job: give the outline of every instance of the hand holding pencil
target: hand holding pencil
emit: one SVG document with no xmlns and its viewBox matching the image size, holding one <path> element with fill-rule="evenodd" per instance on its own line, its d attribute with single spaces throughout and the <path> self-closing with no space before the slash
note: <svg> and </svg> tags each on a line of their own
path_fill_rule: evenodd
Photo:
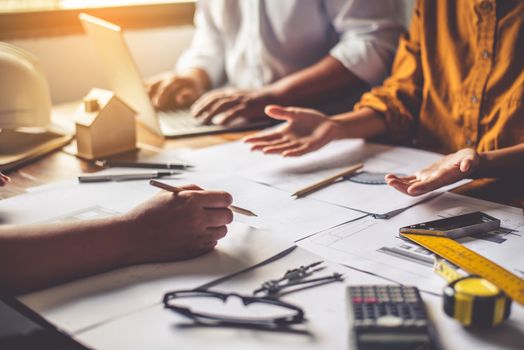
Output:
<svg viewBox="0 0 524 350">
<path fill-rule="evenodd" d="M 181 191 L 182 189 L 178 187 L 172 186 L 162 182 L 154 180 L 150 180 L 149 184 L 155 187 L 160 188 L 173 193 L 177 193 Z M 237 206 L 231 205 L 229 207 L 230 210 L 239 214 L 245 215 L 248 216 L 257 216 L 256 214 L 249 210 Z"/>
</svg>

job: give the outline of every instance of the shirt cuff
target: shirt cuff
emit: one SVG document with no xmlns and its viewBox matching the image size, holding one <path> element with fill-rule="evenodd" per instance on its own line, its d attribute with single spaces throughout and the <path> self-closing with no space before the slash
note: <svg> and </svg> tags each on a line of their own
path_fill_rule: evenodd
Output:
<svg viewBox="0 0 524 350">
<path fill-rule="evenodd" d="M 380 94 L 380 88 L 376 88 L 362 95 L 361 99 L 354 107 L 355 111 L 365 108 L 370 108 L 380 113 L 384 118 L 386 125 L 388 136 L 393 140 L 399 143 L 406 143 L 414 137 L 415 133 L 415 125 L 414 118 L 410 115 L 403 112 L 402 104 L 397 99 L 386 96 Z"/>
<path fill-rule="evenodd" d="M 382 82 L 389 72 L 389 67 L 393 58 L 393 54 L 387 50 L 375 47 L 372 43 L 364 41 L 348 40 L 349 41 L 340 43 L 331 49 L 330 55 L 336 59 L 350 71 L 362 80 L 371 86 L 376 86 L 382 83 Z"/>
</svg>

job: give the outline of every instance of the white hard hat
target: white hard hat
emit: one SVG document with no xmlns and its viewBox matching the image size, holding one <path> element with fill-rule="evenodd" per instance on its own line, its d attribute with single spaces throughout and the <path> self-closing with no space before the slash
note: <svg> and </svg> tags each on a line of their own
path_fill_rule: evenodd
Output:
<svg viewBox="0 0 524 350">
<path fill-rule="evenodd" d="M 28 52 L 17 47 L 6 43 L 0 42 L 0 129 L 13 129 L 21 127 L 45 127 L 50 124 L 51 104 L 49 89 L 45 76 L 37 58 Z"/>
</svg>

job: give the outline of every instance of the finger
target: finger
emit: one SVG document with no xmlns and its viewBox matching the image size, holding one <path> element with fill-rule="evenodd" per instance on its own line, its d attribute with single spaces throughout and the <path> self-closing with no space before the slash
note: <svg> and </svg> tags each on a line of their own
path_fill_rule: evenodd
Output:
<svg viewBox="0 0 524 350">
<path fill-rule="evenodd" d="M 238 107 L 233 108 L 225 113 L 224 117 L 220 122 L 221 125 L 227 125 L 234 121 L 235 120 L 244 117 L 246 117 L 245 109 L 243 105 L 236 106 Z"/>
<path fill-rule="evenodd" d="M 303 145 L 298 147 L 294 149 L 283 152 L 283 156 L 285 157 L 289 157 L 300 156 L 304 154 L 312 152 L 319 149 L 325 144 L 322 140 L 323 139 L 315 139 L 317 140 L 313 140 L 306 142 L 304 142 Z"/>
<path fill-rule="evenodd" d="M 231 205 L 233 200 L 231 195 L 229 193 L 222 191 L 198 191 L 190 193 L 195 197 L 195 199 L 202 207 L 207 208 L 226 208 Z"/>
<path fill-rule="evenodd" d="M 203 96 L 198 100 L 194 104 L 191 109 L 191 112 L 193 116 L 197 117 L 208 111 L 209 108 L 217 101 L 228 96 L 221 93 L 215 92 L 211 92 Z"/>
<path fill-rule="evenodd" d="M 206 218 L 205 216 L 206 227 L 216 227 L 223 226 L 229 224 L 233 221 L 233 213 L 230 209 L 224 208 L 219 209 L 215 208 L 206 208 L 205 211 Z"/>
<path fill-rule="evenodd" d="M 0 174 L 0 182 L 3 182 L 5 184 L 11 181 L 10 177 L 7 176 L 1 173 Z"/>
<path fill-rule="evenodd" d="M 264 110 L 267 115 L 274 119 L 289 121 L 287 122 L 293 121 L 307 115 L 319 115 L 319 112 L 314 110 L 294 107 L 284 107 L 276 105 L 267 105 Z"/>
<path fill-rule="evenodd" d="M 193 114 L 202 124 L 207 125 L 211 124 L 216 114 L 211 114 L 210 111 L 212 111 L 216 105 L 222 103 L 224 98 L 220 97 L 216 99 L 211 101 L 210 102 L 210 103 L 203 107 L 199 110 L 198 114 Z"/>
<path fill-rule="evenodd" d="M 215 240 L 202 240 L 199 244 L 200 248 L 204 250 L 204 252 L 208 252 L 212 250 L 217 244 L 218 242 Z"/>
<path fill-rule="evenodd" d="M 147 91 L 148 89 L 148 94 L 151 100 L 155 96 L 158 89 L 162 82 L 163 81 L 157 81 L 149 85 L 148 83 L 146 86 Z"/>
<path fill-rule="evenodd" d="M 228 111 L 230 111 L 232 108 L 239 109 L 234 107 L 239 107 L 239 101 L 236 99 L 229 97 L 228 98 L 224 98 L 219 100 L 218 102 L 214 104 L 210 110 L 207 113 L 213 117 L 219 114 Z"/>
<path fill-rule="evenodd" d="M 400 177 L 393 175 L 392 177 L 388 177 L 387 176 L 386 181 L 391 180 L 393 180 L 404 183 L 409 185 L 421 180 L 418 177 L 414 176 L 400 176 Z"/>
<path fill-rule="evenodd" d="M 472 169 L 473 163 L 474 161 L 473 156 L 466 156 L 460 163 L 459 167 L 460 171 L 464 174 L 468 173 Z"/>
<path fill-rule="evenodd" d="M 194 115 L 198 112 L 201 107 L 209 103 L 209 101 L 213 100 L 221 94 L 216 93 L 218 92 L 216 91 L 210 91 L 201 96 L 193 105 L 191 108 L 191 113 Z"/>
<path fill-rule="evenodd" d="M 387 181 L 389 179 L 398 179 L 398 176 L 394 174 L 390 173 L 389 173 L 385 175 L 385 180 Z"/>
<path fill-rule="evenodd" d="M 276 154 L 283 153 L 284 151 L 296 148 L 301 144 L 296 141 L 290 141 L 292 142 L 287 142 L 280 145 L 274 146 L 266 147 L 262 149 L 263 153 L 268 154 Z"/>
<path fill-rule="evenodd" d="M 385 177 L 386 181 L 388 179 L 396 179 L 404 181 L 410 181 L 417 178 L 415 175 L 398 176 L 398 175 L 389 173 L 391 174 L 387 174 Z"/>
<path fill-rule="evenodd" d="M 453 182 L 452 178 L 448 172 L 439 172 L 434 175 L 422 181 L 412 184 L 408 189 L 408 194 L 418 196 L 429 192 L 439 188 Z"/>
<path fill-rule="evenodd" d="M 309 153 L 319 148 L 319 147 L 314 146 L 316 145 L 312 143 L 306 143 L 304 144 L 299 146 L 282 152 L 283 157 L 295 157 L 303 155 L 307 153 Z"/>
<path fill-rule="evenodd" d="M 267 147 L 272 147 L 287 143 L 291 141 L 286 137 L 281 138 L 281 139 L 269 142 L 263 142 L 255 144 L 251 147 L 251 150 L 258 150 L 263 149 Z"/>
<path fill-rule="evenodd" d="M 297 115 L 293 108 L 288 108 L 276 105 L 269 105 L 265 107 L 264 112 L 270 117 L 274 119 L 287 121 L 291 121 L 295 119 Z"/>
<path fill-rule="evenodd" d="M 194 101 L 198 98 L 198 93 L 196 90 L 188 88 L 182 88 L 175 97 L 175 100 L 178 106 L 184 107 L 188 107 Z"/>
<path fill-rule="evenodd" d="M 208 227 L 206 230 L 209 235 L 212 239 L 216 241 L 226 236 L 228 230 L 227 226 L 223 225 L 225 226 L 212 227 Z"/>
<path fill-rule="evenodd" d="M 279 131 L 275 131 L 269 132 L 265 131 L 267 132 L 262 132 L 254 134 L 253 136 L 249 136 L 243 139 L 245 140 L 242 140 L 246 143 L 252 143 L 267 142 L 275 140 L 282 138 L 283 134 Z"/>
<path fill-rule="evenodd" d="M 188 105 L 192 94 L 191 93 L 189 89 L 182 89 L 179 94 L 175 97 L 176 101 L 177 104 L 182 105 Z"/>
<path fill-rule="evenodd" d="M 408 189 L 410 185 L 397 179 L 390 179 L 388 180 L 387 181 L 387 185 L 388 185 L 403 193 L 408 194 Z"/>
<path fill-rule="evenodd" d="M 180 189 L 188 191 L 201 191 L 205 190 L 197 185 L 193 184 L 187 184 L 189 185 L 184 185 L 179 187 Z"/>
<path fill-rule="evenodd" d="M 176 101 L 176 96 L 181 89 L 186 87 L 186 82 L 182 80 L 176 79 L 166 85 L 160 86 L 156 94 L 153 98 L 153 103 L 156 108 L 164 108 L 169 105 L 169 102 Z"/>
</svg>

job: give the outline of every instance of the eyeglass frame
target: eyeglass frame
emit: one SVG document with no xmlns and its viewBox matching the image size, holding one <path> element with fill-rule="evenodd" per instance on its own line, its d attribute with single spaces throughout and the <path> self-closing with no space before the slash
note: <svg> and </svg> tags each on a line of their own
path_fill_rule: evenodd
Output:
<svg viewBox="0 0 524 350">
<path fill-rule="evenodd" d="M 250 296 L 251 295 L 243 295 L 236 293 L 226 293 L 204 290 L 192 289 L 194 290 L 182 290 L 169 292 L 164 294 L 163 301 L 164 307 L 173 311 L 202 325 L 229 326 L 240 326 L 245 327 L 274 329 L 302 323 L 306 320 L 302 308 L 275 298 Z M 245 306 L 255 303 L 262 303 L 280 307 L 295 311 L 296 313 L 290 316 L 284 316 L 268 319 L 230 318 L 213 314 L 195 313 L 188 307 L 169 304 L 172 299 L 187 297 L 183 294 L 195 294 L 189 297 L 208 297 L 217 298 L 225 302 L 231 297 L 236 297 L 240 299 Z M 206 320 L 213 322 L 205 322 Z"/>
</svg>

